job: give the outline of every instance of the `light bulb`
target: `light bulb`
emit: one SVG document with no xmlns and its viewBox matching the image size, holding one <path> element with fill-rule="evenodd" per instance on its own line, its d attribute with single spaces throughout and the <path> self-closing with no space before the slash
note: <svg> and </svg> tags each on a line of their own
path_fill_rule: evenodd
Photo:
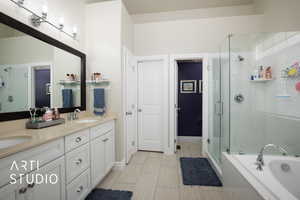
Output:
<svg viewBox="0 0 300 200">
<path fill-rule="evenodd" d="M 78 31 L 77 27 L 75 26 L 74 25 L 72 32 L 74 38 L 76 38 Z"/>
<path fill-rule="evenodd" d="M 46 19 L 48 14 L 48 8 L 45 4 L 42 8 L 42 18 Z"/>
<path fill-rule="evenodd" d="M 19 0 L 16 2 L 20 5 L 23 5 L 25 0 Z"/>
<path fill-rule="evenodd" d="M 62 30 L 64 27 L 64 18 L 62 16 L 59 20 L 59 28 Z"/>
</svg>

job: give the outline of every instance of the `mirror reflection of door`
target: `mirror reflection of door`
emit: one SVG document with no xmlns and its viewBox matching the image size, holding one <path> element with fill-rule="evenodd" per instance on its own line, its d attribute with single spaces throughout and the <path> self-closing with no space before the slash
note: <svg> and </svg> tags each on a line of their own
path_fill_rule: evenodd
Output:
<svg viewBox="0 0 300 200">
<path fill-rule="evenodd" d="M 35 69 L 34 70 L 34 75 L 35 95 L 35 107 L 40 108 L 47 107 L 51 107 L 51 103 L 50 101 L 51 97 L 51 93 L 50 86 L 51 80 L 50 76 L 51 76 L 50 68 L 40 68 L 42 69 L 37 68 Z"/>
</svg>

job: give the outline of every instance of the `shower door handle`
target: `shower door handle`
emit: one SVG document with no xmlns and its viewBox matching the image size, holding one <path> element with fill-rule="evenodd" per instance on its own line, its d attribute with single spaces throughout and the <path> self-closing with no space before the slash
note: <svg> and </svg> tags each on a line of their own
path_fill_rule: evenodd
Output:
<svg viewBox="0 0 300 200">
<path fill-rule="evenodd" d="M 224 102 L 223 101 L 219 102 L 221 103 L 220 106 L 221 106 L 221 110 L 220 115 L 223 116 L 224 110 Z"/>
<path fill-rule="evenodd" d="M 215 104 L 215 114 L 221 116 L 221 101 L 217 101 Z"/>
</svg>

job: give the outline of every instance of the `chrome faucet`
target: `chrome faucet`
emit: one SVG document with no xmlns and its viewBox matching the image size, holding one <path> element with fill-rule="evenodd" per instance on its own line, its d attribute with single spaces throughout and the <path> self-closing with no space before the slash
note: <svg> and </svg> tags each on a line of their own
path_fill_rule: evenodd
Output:
<svg viewBox="0 0 300 200">
<path fill-rule="evenodd" d="M 81 112 L 80 109 L 75 109 L 74 112 L 69 113 L 68 118 L 70 120 L 75 120 L 79 119 L 78 114 L 79 113 Z"/>
<path fill-rule="evenodd" d="M 73 120 L 75 120 L 79 119 L 78 113 L 82 112 L 81 111 L 81 110 L 77 108 L 77 109 L 74 110 L 73 115 Z"/>
<path fill-rule="evenodd" d="M 287 155 L 288 153 L 285 149 L 280 146 L 278 146 L 274 144 L 268 144 L 264 146 L 260 151 L 256 160 L 257 170 L 258 170 L 262 171 L 263 169 L 264 164 L 265 166 L 263 155 L 264 157 L 264 151 L 269 148 L 271 148 L 271 147 L 276 149 L 280 151 L 283 155 Z"/>
</svg>

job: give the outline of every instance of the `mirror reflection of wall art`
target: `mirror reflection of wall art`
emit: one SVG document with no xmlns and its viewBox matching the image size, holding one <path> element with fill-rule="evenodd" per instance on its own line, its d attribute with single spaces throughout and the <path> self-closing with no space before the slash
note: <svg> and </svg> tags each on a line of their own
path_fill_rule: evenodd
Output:
<svg viewBox="0 0 300 200">
<path fill-rule="evenodd" d="M 180 92 L 183 93 L 196 93 L 197 83 L 197 81 L 195 80 L 181 80 L 180 83 Z"/>
</svg>

